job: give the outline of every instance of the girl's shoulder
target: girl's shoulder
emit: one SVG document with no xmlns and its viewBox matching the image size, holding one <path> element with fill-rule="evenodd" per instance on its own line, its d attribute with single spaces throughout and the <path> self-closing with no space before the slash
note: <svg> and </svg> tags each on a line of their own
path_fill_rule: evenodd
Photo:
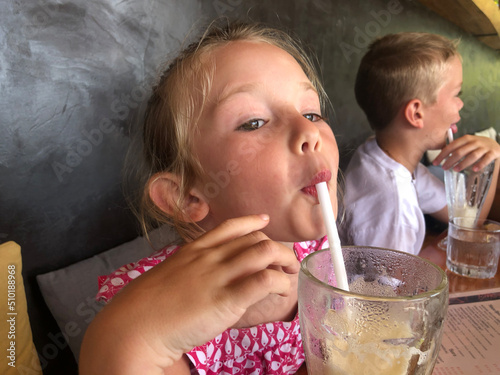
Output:
<svg viewBox="0 0 500 375">
<path fill-rule="evenodd" d="M 112 273 L 106 276 L 99 276 L 98 279 L 99 290 L 96 296 L 96 300 L 107 303 L 112 299 L 115 294 L 131 281 L 152 268 L 176 252 L 181 246 L 177 245 L 171 245 L 157 251 L 151 255 L 134 263 L 130 263 L 119 268 Z"/>
</svg>

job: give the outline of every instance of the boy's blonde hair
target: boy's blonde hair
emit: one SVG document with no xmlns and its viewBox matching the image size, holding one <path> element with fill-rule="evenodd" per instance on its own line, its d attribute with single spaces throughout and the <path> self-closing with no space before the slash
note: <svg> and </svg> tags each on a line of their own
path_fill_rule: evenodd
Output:
<svg viewBox="0 0 500 375">
<path fill-rule="evenodd" d="M 327 109 L 328 100 L 313 64 L 297 41 L 283 31 L 256 23 L 226 22 L 222 26 L 213 22 L 198 42 L 191 44 L 172 61 L 152 90 L 152 94 L 147 106 L 143 129 L 143 145 L 146 167 L 142 172 L 146 174 L 142 177 L 145 187 L 143 191 L 138 212 L 139 219 L 145 232 L 158 224 L 167 223 L 173 225 L 184 240 L 189 241 L 199 236 L 202 231 L 195 223 L 186 223 L 181 218 L 182 201 L 196 180 L 203 172 L 200 164 L 192 150 L 192 138 L 203 110 L 205 101 L 210 91 L 215 67 L 211 55 L 214 50 L 234 41 L 252 41 L 266 43 L 279 47 L 290 54 L 300 65 L 318 93 L 323 111 Z M 179 177 L 181 193 L 173 216 L 169 216 L 155 205 L 149 195 L 149 184 L 153 176 L 160 172 L 169 172 Z"/>
<path fill-rule="evenodd" d="M 357 102 L 364 112 L 373 130 L 382 130 L 394 119 L 401 108 L 413 99 L 419 99 L 425 104 L 434 104 L 437 99 L 437 93 L 444 83 L 444 74 L 449 65 L 450 59 L 454 57 L 460 57 L 456 47 L 458 43 L 436 34 L 411 32 L 404 32 L 396 34 L 389 34 L 374 41 L 360 63 L 355 84 L 355 94 Z"/>
</svg>

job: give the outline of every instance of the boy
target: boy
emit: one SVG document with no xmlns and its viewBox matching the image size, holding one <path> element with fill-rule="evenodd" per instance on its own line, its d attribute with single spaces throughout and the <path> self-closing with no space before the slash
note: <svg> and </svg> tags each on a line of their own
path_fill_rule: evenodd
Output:
<svg viewBox="0 0 500 375">
<path fill-rule="evenodd" d="M 446 135 L 449 128 L 456 133 L 463 101 L 459 98 L 462 82 L 462 63 L 454 42 L 435 34 L 406 32 L 385 36 L 373 42 L 360 64 L 355 85 L 355 94 L 358 103 L 365 113 L 375 135 L 360 146 L 353 156 L 345 173 L 346 184 L 344 201 L 346 216 L 341 231 L 343 243 L 391 248 L 415 254 L 419 254 L 425 235 L 424 214 L 428 214 L 443 222 L 449 221 L 444 185 L 419 162 L 427 150 L 444 148 L 433 163 L 437 164 L 446 159 L 442 169 L 454 168 L 457 172 L 474 163 L 477 170 L 481 169 L 492 161 L 500 157 L 500 145 L 490 138 L 466 135 L 445 146 Z M 495 191 L 499 162 L 496 166 L 490 193 Z M 488 212 L 491 205 L 492 197 L 484 205 L 483 213 Z"/>
</svg>

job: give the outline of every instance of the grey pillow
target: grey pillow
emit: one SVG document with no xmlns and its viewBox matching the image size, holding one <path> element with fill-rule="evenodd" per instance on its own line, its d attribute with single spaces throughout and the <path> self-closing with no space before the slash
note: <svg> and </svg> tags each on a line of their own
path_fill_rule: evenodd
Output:
<svg viewBox="0 0 500 375">
<path fill-rule="evenodd" d="M 67 267 L 37 276 L 37 281 L 45 301 L 56 321 L 64 337 L 68 343 L 77 361 L 78 359 L 82 340 L 87 327 L 97 313 L 103 306 L 95 300 L 98 289 L 98 276 L 107 275 L 123 265 L 134 262 L 150 255 L 153 251 L 178 240 L 178 236 L 171 228 L 164 228 L 151 232 L 150 237 L 153 249 L 144 237 L 140 237 L 92 257 L 76 263 Z"/>
</svg>

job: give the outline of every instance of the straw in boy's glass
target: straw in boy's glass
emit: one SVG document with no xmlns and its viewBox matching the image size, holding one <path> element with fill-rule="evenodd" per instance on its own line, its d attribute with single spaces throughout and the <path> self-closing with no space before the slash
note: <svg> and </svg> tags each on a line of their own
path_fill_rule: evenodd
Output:
<svg viewBox="0 0 500 375">
<path fill-rule="evenodd" d="M 336 221 L 333 213 L 332 206 L 326 182 L 315 184 L 323 216 L 324 221 L 327 231 L 327 235 L 329 242 L 331 256 L 332 260 L 337 283 L 337 287 L 346 291 L 349 291 L 344 261 L 339 237 L 336 225 Z"/>
<path fill-rule="evenodd" d="M 454 138 L 453 137 L 453 132 L 451 128 L 448 128 L 447 135 L 448 143 L 449 143 L 453 142 Z"/>
</svg>

